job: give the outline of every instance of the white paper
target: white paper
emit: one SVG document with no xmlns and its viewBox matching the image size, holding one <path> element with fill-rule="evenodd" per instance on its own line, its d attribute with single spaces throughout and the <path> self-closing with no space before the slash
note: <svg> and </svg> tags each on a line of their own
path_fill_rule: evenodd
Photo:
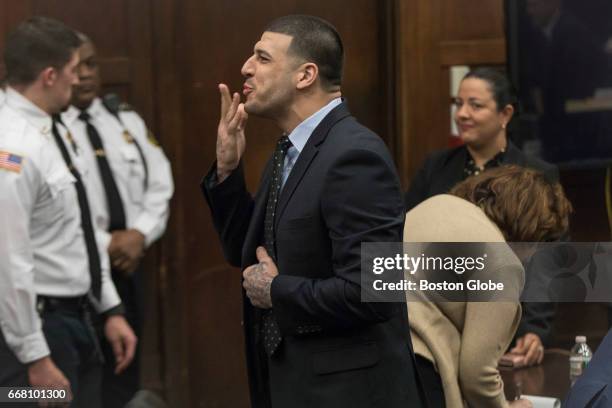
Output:
<svg viewBox="0 0 612 408">
<path fill-rule="evenodd" d="M 529 400 L 533 404 L 533 408 L 560 408 L 561 404 L 560 400 L 556 398 L 539 396 L 525 395 L 521 395 L 521 398 Z"/>
</svg>

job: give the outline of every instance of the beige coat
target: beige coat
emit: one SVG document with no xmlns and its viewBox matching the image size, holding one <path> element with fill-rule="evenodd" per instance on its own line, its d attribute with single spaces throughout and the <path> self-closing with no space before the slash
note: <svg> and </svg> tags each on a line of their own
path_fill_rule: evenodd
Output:
<svg viewBox="0 0 612 408">
<path fill-rule="evenodd" d="M 503 390 L 503 384 L 496 364 L 510 344 L 519 322 L 521 313 L 518 297 L 524 283 L 524 270 L 519 260 L 509 248 L 504 245 L 505 250 L 497 250 L 495 256 L 489 256 L 485 267 L 478 279 L 493 279 L 503 275 L 507 290 L 517 300 L 513 302 L 409 302 L 408 307 L 412 339 L 415 353 L 433 362 L 441 377 L 447 407 L 452 408 L 464 406 L 482 408 L 507 406 Z M 504 242 L 503 235 L 478 207 L 462 199 L 448 195 L 437 195 L 425 201 L 407 213 L 404 231 L 404 242 Z"/>
</svg>

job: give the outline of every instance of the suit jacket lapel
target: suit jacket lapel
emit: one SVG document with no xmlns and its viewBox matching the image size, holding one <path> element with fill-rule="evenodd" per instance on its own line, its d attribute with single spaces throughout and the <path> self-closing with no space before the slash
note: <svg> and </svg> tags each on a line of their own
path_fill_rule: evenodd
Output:
<svg viewBox="0 0 612 408">
<path fill-rule="evenodd" d="M 257 263 L 256 260 L 255 250 L 261 242 L 263 235 L 265 213 L 266 203 L 271 181 L 271 166 L 272 160 L 269 161 L 264 171 L 259 189 L 255 197 L 254 207 L 243 246 L 242 255 L 242 266 L 245 267 Z"/>
<path fill-rule="evenodd" d="M 299 183 L 318 152 L 318 147 L 325 139 L 330 129 L 339 121 L 350 115 L 345 101 L 331 111 L 320 123 L 314 130 L 299 156 L 281 192 L 275 218 L 275 229 L 290 199 Z"/>
</svg>

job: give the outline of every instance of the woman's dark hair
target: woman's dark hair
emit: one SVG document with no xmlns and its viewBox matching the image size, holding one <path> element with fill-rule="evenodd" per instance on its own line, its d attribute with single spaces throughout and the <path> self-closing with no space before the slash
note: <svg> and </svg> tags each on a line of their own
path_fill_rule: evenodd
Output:
<svg viewBox="0 0 612 408">
<path fill-rule="evenodd" d="M 463 80 L 470 78 L 480 79 L 488 83 L 490 90 L 497 105 L 497 110 L 500 111 L 507 105 L 512 105 L 516 111 L 517 106 L 516 105 L 517 99 L 513 87 L 505 74 L 494 68 L 488 67 L 479 67 L 470 71 L 464 76 Z"/>
<path fill-rule="evenodd" d="M 478 175 L 471 177 L 456 185 L 449 193 L 471 202 L 481 208 L 488 218 L 498 226 L 507 241 L 512 242 L 537 242 L 557 240 L 568 232 L 569 222 L 569 216 L 572 211 L 571 203 L 566 198 L 562 187 L 558 182 L 552 183 L 547 180 L 543 174 L 534 170 L 514 165 L 506 165 L 488 170 Z"/>
</svg>

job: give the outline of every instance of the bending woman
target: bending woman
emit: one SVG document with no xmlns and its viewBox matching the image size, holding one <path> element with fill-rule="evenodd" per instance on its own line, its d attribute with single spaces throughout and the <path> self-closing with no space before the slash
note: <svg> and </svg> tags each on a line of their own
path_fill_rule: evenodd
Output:
<svg viewBox="0 0 612 408">
<path fill-rule="evenodd" d="M 508 403 L 504 397 L 503 383 L 496 365 L 511 342 L 521 317 L 521 307 L 517 297 L 516 302 L 411 302 L 408 309 L 412 339 L 419 369 L 424 380 L 433 407 L 526 407 L 531 406 L 523 400 Z M 517 166 L 501 166 L 467 179 L 453 188 L 450 193 L 431 197 L 407 213 L 404 231 L 404 242 L 527 242 L 556 240 L 564 234 L 568 227 L 568 218 L 571 207 L 558 183 L 551 184 L 541 173 Z M 520 261 L 513 255 L 505 260 L 504 271 L 513 271 L 514 285 L 520 288 L 524 281 L 524 273 Z M 494 270 L 486 268 L 481 279 L 496 279 Z"/>
</svg>

